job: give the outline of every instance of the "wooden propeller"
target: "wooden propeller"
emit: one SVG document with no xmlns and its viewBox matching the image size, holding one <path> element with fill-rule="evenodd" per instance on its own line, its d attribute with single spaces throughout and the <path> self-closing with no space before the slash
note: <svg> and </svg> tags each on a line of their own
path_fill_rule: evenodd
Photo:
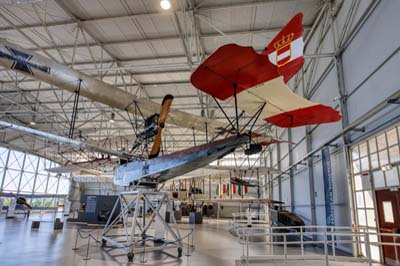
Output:
<svg viewBox="0 0 400 266">
<path fill-rule="evenodd" d="M 161 136 L 162 134 L 162 129 L 163 129 L 173 100 L 173 96 L 168 94 L 164 98 L 162 102 L 161 107 L 160 113 L 158 121 L 158 127 L 157 134 L 154 141 L 149 157 L 149 159 L 157 157 L 160 151 L 161 144 L 162 140 Z"/>
</svg>

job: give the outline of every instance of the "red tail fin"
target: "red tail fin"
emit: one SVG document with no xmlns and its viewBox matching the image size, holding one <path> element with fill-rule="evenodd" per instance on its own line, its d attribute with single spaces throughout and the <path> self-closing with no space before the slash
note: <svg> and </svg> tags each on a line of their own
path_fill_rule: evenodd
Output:
<svg viewBox="0 0 400 266">
<path fill-rule="evenodd" d="M 294 75 L 295 75 L 302 66 L 304 62 L 303 51 L 304 46 L 303 39 L 303 31 L 302 22 L 303 14 L 298 12 L 290 21 L 275 37 L 268 45 L 263 53 L 267 54 L 270 62 L 278 67 L 278 71 L 280 75 L 284 76 L 284 81 L 286 82 Z"/>
</svg>

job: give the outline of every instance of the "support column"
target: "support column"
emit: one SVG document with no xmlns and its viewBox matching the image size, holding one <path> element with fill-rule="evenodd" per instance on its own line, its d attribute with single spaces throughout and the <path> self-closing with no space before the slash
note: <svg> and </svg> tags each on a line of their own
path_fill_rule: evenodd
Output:
<svg viewBox="0 0 400 266">
<path fill-rule="evenodd" d="M 279 199 L 277 200 L 282 201 L 282 180 L 283 176 L 280 176 L 278 179 L 278 187 Z M 277 161 L 278 169 L 281 170 L 281 158 L 280 145 L 278 142 L 277 147 Z"/>
<path fill-rule="evenodd" d="M 209 196 L 208 199 L 211 200 L 211 177 L 209 177 L 209 194 L 208 192 Z"/>
<path fill-rule="evenodd" d="M 4 167 L 4 169 L 2 181 L 0 188 L 0 192 L 2 192 L 4 187 L 4 182 L 6 174 L 6 172 L 8 169 L 8 163 L 10 155 L 11 150 L 9 148 L 8 150 L 7 157 Z"/>
<path fill-rule="evenodd" d="M 24 154 L 23 159 L 22 165 L 20 169 L 20 177 L 18 182 L 17 193 L 18 195 L 20 192 L 21 182 L 23 177 L 25 165 L 26 155 L 26 153 L 22 153 Z"/>
<path fill-rule="evenodd" d="M 342 116 L 342 129 L 346 128 L 349 124 L 348 108 L 347 103 L 347 95 L 344 78 L 344 74 L 342 60 L 342 53 L 338 53 L 341 48 L 337 40 L 335 32 L 336 28 L 334 22 L 334 15 L 332 7 L 332 3 L 330 3 L 329 7 L 331 23 L 331 28 L 335 53 L 335 63 L 337 74 L 338 86 L 338 90 L 340 98 L 340 109 Z M 351 142 L 349 134 L 343 134 L 343 141 L 344 143 L 343 148 L 343 152 L 345 156 L 345 163 L 348 186 L 348 192 L 350 215 L 351 223 L 355 223 L 356 218 L 355 201 L 355 194 L 353 194 L 354 182 L 353 183 L 352 166 L 350 148 Z M 357 256 L 361 254 L 360 246 L 356 245 L 353 245 L 353 255 Z M 375 193 L 372 194 L 375 196 Z"/>
<path fill-rule="evenodd" d="M 290 180 L 290 184 L 291 206 L 291 212 L 295 212 L 294 189 L 295 191 L 294 182 L 294 169 L 292 168 L 290 168 L 289 176 Z M 288 148 L 288 152 L 289 166 L 293 165 L 293 160 L 292 147 L 293 149 L 292 140 L 292 130 L 290 127 L 288 130 L 288 143 L 289 141 Z"/>
<path fill-rule="evenodd" d="M 313 158 L 311 155 L 307 160 L 308 167 L 309 185 L 310 200 L 311 216 L 311 225 L 316 225 L 317 223 L 316 213 L 315 194 L 315 185 L 313 169 Z M 312 150 L 312 141 L 311 137 L 310 128 L 309 126 L 306 126 L 306 145 L 307 153 L 311 152 Z"/>
<path fill-rule="evenodd" d="M 275 196 L 273 190 L 273 174 L 269 173 L 269 180 L 270 190 L 270 194 L 269 194 L 271 199 L 275 199 L 274 196 Z M 270 150 L 269 154 L 270 154 L 269 158 L 270 162 L 270 166 L 272 169 L 273 165 L 273 162 L 272 153 Z"/>
</svg>

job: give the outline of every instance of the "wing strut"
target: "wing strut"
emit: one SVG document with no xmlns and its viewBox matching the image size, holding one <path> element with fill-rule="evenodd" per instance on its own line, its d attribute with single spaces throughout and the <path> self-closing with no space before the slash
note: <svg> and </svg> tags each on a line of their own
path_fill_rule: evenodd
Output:
<svg viewBox="0 0 400 266">
<path fill-rule="evenodd" d="M 225 117 L 228 121 L 234 130 L 236 130 L 236 128 L 233 123 L 229 118 L 224 110 L 221 106 L 220 104 L 214 96 L 213 97 L 214 101 L 216 102 L 219 108 L 224 115 Z"/>
<path fill-rule="evenodd" d="M 74 99 L 72 117 L 71 117 L 69 133 L 68 137 L 72 139 L 74 134 L 76 118 L 78 110 L 78 106 L 79 102 L 80 93 L 82 81 L 82 79 L 79 79 L 78 87 L 76 91 L 75 90 L 75 95 Z"/>
<path fill-rule="evenodd" d="M 237 83 L 234 83 L 233 86 L 234 94 L 235 106 L 236 122 L 236 131 L 237 135 L 240 135 L 239 128 L 239 119 L 238 114 L 237 97 Z"/>
</svg>

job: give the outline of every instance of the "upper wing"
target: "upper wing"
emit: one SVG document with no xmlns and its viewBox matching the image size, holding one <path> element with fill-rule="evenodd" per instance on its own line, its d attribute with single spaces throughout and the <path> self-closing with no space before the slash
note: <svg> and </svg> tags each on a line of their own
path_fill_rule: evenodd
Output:
<svg viewBox="0 0 400 266">
<path fill-rule="evenodd" d="M 191 76 L 191 82 L 197 88 L 221 100 L 234 104 L 234 92 L 236 88 L 238 107 L 246 112 L 254 114 L 263 107 L 260 117 L 266 121 L 281 127 L 295 127 L 305 125 L 325 123 L 337 121 L 342 117 L 338 112 L 330 107 L 309 101 L 292 92 L 286 83 L 302 66 L 304 61 L 303 54 L 303 43 L 302 39 L 303 29 L 301 25 L 302 14 L 297 14 L 272 41 L 264 51 L 259 54 L 251 47 L 244 47 L 234 44 L 229 44 L 221 47 L 203 62 Z"/>
<path fill-rule="evenodd" d="M 200 90 L 215 97 L 220 100 L 225 100 L 234 95 L 234 84 L 238 93 L 261 83 L 279 77 L 276 66 L 269 62 L 267 56 L 258 53 L 251 47 L 245 47 L 234 44 L 229 44 L 221 47 L 204 61 L 191 76 L 191 83 Z"/>
</svg>

